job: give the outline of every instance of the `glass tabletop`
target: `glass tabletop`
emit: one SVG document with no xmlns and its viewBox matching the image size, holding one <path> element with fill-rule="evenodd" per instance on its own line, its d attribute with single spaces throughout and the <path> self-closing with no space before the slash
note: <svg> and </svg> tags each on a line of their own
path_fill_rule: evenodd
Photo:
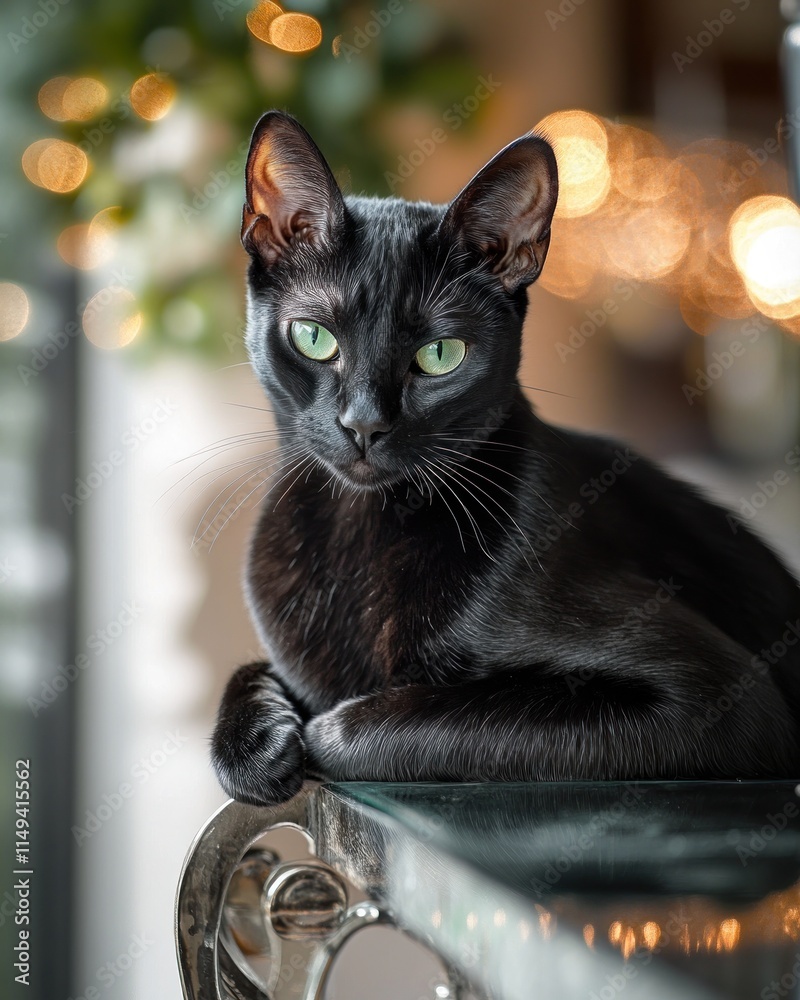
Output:
<svg viewBox="0 0 800 1000">
<path fill-rule="evenodd" d="M 800 979 L 800 788 L 792 782 L 381 784 L 353 783 L 323 786 L 319 794 L 318 850 L 396 912 L 399 922 L 437 948 L 488 994 L 504 998 L 575 997 L 610 1000 L 624 990 L 625 996 L 762 998 L 797 996 Z"/>
</svg>

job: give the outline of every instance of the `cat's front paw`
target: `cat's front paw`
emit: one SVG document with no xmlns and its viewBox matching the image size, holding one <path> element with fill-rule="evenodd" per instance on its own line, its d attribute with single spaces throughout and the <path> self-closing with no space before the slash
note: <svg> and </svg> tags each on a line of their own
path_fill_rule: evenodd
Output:
<svg viewBox="0 0 800 1000">
<path fill-rule="evenodd" d="M 287 801 L 301 789 L 305 771 L 305 749 L 302 730 L 302 721 L 278 682 L 267 673 L 265 664 L 253 664 L 239 669 L 229 683 L 222 700 L 212 740 L 212 763 L 219 781 L 226 793 L 236 800 L 255 805 L 273 805 Z"/>
<path fill-rule="evenodd" d="M 358 712 L 359 704 L 367 698 L 353 698 L 338 705 L 334 708 L 315 717 L 306 724 L 304 736 L 309 767 L 317 776 L 330 780 L 359 780 L 360 776 L 351 748 L 350 729 L 350 717 L 352 712 Z"/>
</svg>

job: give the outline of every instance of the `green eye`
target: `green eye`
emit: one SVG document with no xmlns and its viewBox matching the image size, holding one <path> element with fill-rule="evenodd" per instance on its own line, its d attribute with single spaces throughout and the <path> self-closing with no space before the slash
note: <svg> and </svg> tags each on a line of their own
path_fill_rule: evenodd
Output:
<svg viewBox="0 0 800 1000">
<path fill-rule="evenodd" d="M 290 325 L 290 334 L 293 344 L 300 353 L 306 357 L 321 362 L 331 360 L 338 353 L 338 343 L 331 333 L 319 324 L 309 321 L 292 321 Z"/>
<path fill-rule="evenodd" d="M 454 338 L 449 338 L 436 341 L 422 347 L 415 355 L 416 362 L 422 372 L 428 375 L 443 375 L 457 368 L 464 359 L 466 352 L 466 345 L 464 341 Z"/>
</svg>

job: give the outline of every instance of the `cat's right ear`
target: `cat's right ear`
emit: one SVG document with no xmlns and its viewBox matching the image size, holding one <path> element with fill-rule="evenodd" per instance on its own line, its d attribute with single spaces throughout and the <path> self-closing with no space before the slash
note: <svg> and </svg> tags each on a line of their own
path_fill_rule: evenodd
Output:
<svg viewBox="0 0 800 1000">
<path fill-rule="evenodd" d="M 543 136 L 529 133 L 504 148 L 472 179 L 450 205 L 440 226 L 441 233 L 458 244 L 471 248 L 486 258 L 493 271 L 508 291 L 513 293 L 535 281 L 543 267 L 550 241 L 550 227 L 558 195 L 558 178 L 556 160 L 551 146 Z"/>
<path fill-rule="evenodd" d="M 333 241 L 344 221 L 345 209 L 343 197 L 329 166 L 311 137 L 293 117 L 280 111 L 270 111 L 263 115 L 254 129 L 246 166 L 246 200 L 243 210 L 241 238 L 244 248 L 253 256 L 259 256 L 266 264 L 272 264 L 298 244 L 322 246 Z"/>
</svg>

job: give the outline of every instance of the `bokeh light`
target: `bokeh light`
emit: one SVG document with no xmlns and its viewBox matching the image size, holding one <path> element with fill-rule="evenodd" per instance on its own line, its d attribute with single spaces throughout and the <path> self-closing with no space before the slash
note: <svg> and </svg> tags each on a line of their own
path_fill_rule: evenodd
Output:
<svg viewBox="0 0 800 1000">
<path fill-rule="evenodd" d="M 727 918 L 721 922 L 718 937 L 718 950 L 721 948 L 727 951 L 734 950 L 739 943 L 741 928 L 739 921 L 734 918 Z"/>
<path fill-rule="evenodd" d="M 88 340 L 96 346 L 105 349 L 116 349 L 126 346 L 138 335 L 143 322 L 143 316 L 138 309 L 135 296 L 127 289 L 117 286 L 111 286 L 101 290 L 90 299 L 85 308 L 82 319 L 83 330 Z"/>
<path fill-rule="evenodd" d="M 108 101 L 108 88 L 101 82 L 88 76 L 75 79 L 60 75 L 48 81 L 40 88 L 38 96 L 39 107 L 46 116 L 56 121 L 86 121 L 94 117 L 104 108 Z"/>
<path fill-rule="evenodd" d="M 786 188 L 786 169 L 772 162 L 754 171 L 752 151 L 744 143 L 704 138 L 675 152 L 647 129 L 600 119 L 581 110 L 554 112 L 535 127 L 552 142 L 559 167 L 560 191 L 548 262 L 539 284 L 546 290 L 568 299 L 600 302 L 612 282 L 621 278 L 645 287 L 656 287 L 677 304 L 688 328 L 706 335 L 723 320 L 742 320 L 760 311 L 794 334 L 800 331 L 800 209 L 787 198 L 772 192 Z"/>
<path fill-rule="evenodd" d="M 764 314 L 777 319 L 787 319 L 800 314 L 800 208 L 787 198 L 776 196 L 760 196 L 747 201 L 738 208 L 731 218 L 729 233 L 731 255 L 753 302 Z"/>
<path fill-rule="evenodd" d="M 64 230 L 58 237 L 57 248 L 59 254 L 65 262 L 79 269 L 92 269 L 110 261 L 116 249 L 116 240 L 115 235 L 118 228 L 118 208 L 112 207 L 98 212 L 90 222 L 73 225 Z"/>
<path fill-rule="evenodd" d="M 643 944 L 650 950 L 654 949 L 658 944 L 661 937 L 661 929 L 658 923 L 654 921 L 646 921 L 642 928 L 642 936 Z"/>
<path fill-rule="evenodd" d="M 72 77 L 64 76 L 58 76 L 47 81 L 40 89 L 38 93 L 38 104 L 43 114 L 52 120 L 61 122 L 67 120 L 67 116 L 64 111 L 64 95 L 68 87 L 74 82 Z"/>
<path fill-rule="evenodd" d="M 271 23 L 284 12 L 279 5 L 268 0 L 262 0 L 257 6 L 246 15 L 246 25 L 253 36 L 263 42 L 270 42 L 269 31 Z"/>
<path fill-rule="evenodd" d="M 553 146 L 559 170 L 559 198 L 556 210 L 556 217 L 572 218 L 585 215 L 598 208 L 607 195 L 610 185 L 610 172 L 608 158 L 608 139 L 604 125 L 598 117 L 582 111 L 573 110 L 550 114 L 537 125 L 535 131 L 547 137 Z"/>
<path fill-rule="evenodd" d="M 175 85 L 170 78 L 161 73 L 151 73 L 137 79 L 131 88 L 130 95 L 131 104 L 135 112 L 143 119 L 149 121 L 155 121 L 164 117 L 170 109 L 174 101 L 176 93 Z"/>
<path fill-rule="evenodd" d="M 32 183 L 56 193 L 67 193 L 76 189 L 86 177 L 89 169 L 89 161 L 86 153 L 76 145 L 63 140 L 50 138 L 36 141 L 27 147 L 22 157 L 22 167 L 26 176 Z"/>
<path fill-rule="evenodd" d="M 87 77 L 82 77 L 71 82 L 64 91 L 62 101 L 64 115 L 68 120 L 85 121 L 94 117 L 106 106 L 108 99 L 108 88 L 98 80 Z"/>
<path fill-rule="evenodd" d="M 300 53 L 309 51 L 317 47 L 322 41 L 322 29 L 318 20 L 310 15 L 295 13 L 282 14 L 271 21 L 268 31 L 268 40 L 275 47 L 287 52 Z"/>
<path fill-rule="evenodd" d="M 0 341 L 8 341 L 19 335 L 26 326 L 30 312 L 30 306 L 27 294 L 19 285 L 11 282 L 0 282 Z"/>
</svg>

